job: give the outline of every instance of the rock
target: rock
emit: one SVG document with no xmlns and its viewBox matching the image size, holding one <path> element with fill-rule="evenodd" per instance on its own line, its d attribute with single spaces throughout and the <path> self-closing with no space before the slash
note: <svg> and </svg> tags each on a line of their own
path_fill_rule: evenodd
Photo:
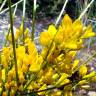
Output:
<svg viewBox="0 0 96 96">
<path fill-rule="evenodd" d="M 86 96 L 87 94 L 86 90 L 83 89 L 79 91 L 79 96 Z"/>
<path fill-rule="evenodd" d="M 93 91 L 89 91 L 88 94 L 88 96 L 96 96 L 96 92 Z"/>
</svg>

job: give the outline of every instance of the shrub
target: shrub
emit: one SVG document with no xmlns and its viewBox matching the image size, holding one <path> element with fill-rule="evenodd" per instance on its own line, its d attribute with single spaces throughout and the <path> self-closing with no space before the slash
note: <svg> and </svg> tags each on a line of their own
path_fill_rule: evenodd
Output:
<svg viewBox="0 0 96 96">
<path fill-rule="evenodd" d="M 82 15 L 82 13 L 79 18 L 73 21 L 69 16 L 70 15 L 66 14 L 65 15 L 61 22 L 59 26 L 57 27 L 54 25 L 49 25 L 48 29 L 42 32 L 41 33 L 39 39 L 38 39 L 40 44 L 42 48 L 40 52 L 38 50 L 35 43 L 34 38 L 34 30 L 33 28 L 33 33 L 29 34 L 28 28 L 27 27 L 24 31 L 24 22 L 22 22 L 19 28 L 17 28 L 15 33 L 14 35 L 13 28 L 13 19 L 11 11 L 11 0 L 9 0 L 8 5 L 9 3 L 10 22 L 10 26 L 9 31 L 6 37 L 6 43 L 2 49 L 1 48 L 0 59 L 0 69 L 1 67 L 0 74 L 0 95 L 3 96 L 7 96 L 5 95 L 11 96 L 15 96 L 20 95 L 20 96 L 24 95 L 41 96 L 72 96 L 72 91 L 83 87 L 82 85 L 87 85 L 91 82 L 96 82 L 96 71 L 94 70 L 90 71 L 87 66 L 86 64 L 96 55 L 96 52 L 83 63 L 81 63 L 79 59 L 76 58 L 76 53 L 83 48 L 84 48 L 84 40 L 88 38 L 96 36 L 96 33 L 92 31 L 92 25 L 84 26 L 82 23 L 80 19 Z M 34 22 L 33 26 L 35 24 L 35 20 Z"/>
</svg>

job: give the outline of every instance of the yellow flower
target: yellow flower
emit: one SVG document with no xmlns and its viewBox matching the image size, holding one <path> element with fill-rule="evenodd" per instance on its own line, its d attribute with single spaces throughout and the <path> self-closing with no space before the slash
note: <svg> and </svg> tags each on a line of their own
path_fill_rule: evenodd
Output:
<svg viewBox="0 0 96 96">
<path fill-rule="evenodd" d="M 82 80 L 80 81 L 79 81 L 78 85 L 81 85 L 89 83 L 86 81 L 88 80 Z"/>
<path fill-rule="evenodd" d="M 54 41 L 56 44 L 60 44 L 60 48 L 65 49 L 79 50 L 80 49 L 83 47 L 83 39 L 81 38 L 83 34 L 83 38 L 84 37 L 83 32 L 84 31 L 83 28 L 82 22 L 78 19 L 76 19 L 72 24 L 72 21 L 70 17 L 66 14 L 63 19 L 61 24 L 58 29 L 58 32 L 56 29 L 53 25 L 50 25 L 48 29 L 48 31 L 44 32 L 41 33 L 40 38 L 40 43 L 44 46 L 48 46 L 52 41 L 52 40 L 54 36 Z M 92 28 L 89 28 L 89 26 L 86 30 L 85 34 L 87 37 L 87 38 L 91 37 L 91 36 L 95 36 L 93 35 L 96 33 L 92 32 Z M 56 37 L 55 35 L 56 33 Z M 90 35 L 89 37 L 89 33 Z"/>
<path fill-rule="evenodd" d="M 47 88 L 47 85 L 45 84 L 43 85 L 42 85 L 40 89 L 37 91 L 43 90 Z M 45 92 L 39 92 L 38 94 L 42 96 L 43 94 L 44 96 Z"/>
<path fill-rule="evenodd" d="M 10 56 L 10 52 L 11 53 L 9 48 L 7 47 L 3 47 L 3 52 L 2 52 L 6 59 L 7 60 L 8 60 Z"/>
<path fill-rule="evenodd" d="M 38 56 L 36 57 L 35 58 L 30 65 L 30 66 L 29 70 L 33 72 L 37 72 L 41 69 L 41 65 L 43 61 L 43 58 L 39 56 L 38 58 Z"/>
<path fill-rule="evenodd" d="M 53 45 L 52 45 L 48 55 L 47 58 L 48 62 L 53 63 L 54 63 L 55 59 L 57 58 L 59 53 L 59 49 L 56 49 L 56 46 L 54 42 Z M 44 58 L 47 56 L 43 57 Z M 48 50 L 47 51 L 48 53 Z M 47 54 L 46 53 L 46 55 L 47 55 Z"/>
<path fill-rule="evenodd" d="M 20 26 L 19 31 L 20 29 L 20 35 L 22 35 L 23 31 L 23 26 L 24 28 L 23 24 L 23 22 Z"/>
<path fill-rule="evenodd" d="M 5 55 L 1 55 L 1 61 L 4 67 L 8 67 L 8 60 L 9 62 L 8 57 L 7 59 Z"/>
<path fill-rule="evenodd" d="M 30 29 L 26 28 L 24 34 L 25 38 L 29 37 L 29 30 Z"/>
<path fill-rule="evenodd" d="M 45 46 L 49 44 L 50 43 L 51 37 L 50 33 L 46 32 L 42 32 L 40 36 L 40 43 Z"/>
<path fill-rule="evenodd" d="M 0 70 L 0 83 L 2 79 L 2 70 Z M 1 86 L 0 85 L 0 87 L 1 87 Z"/>
<path fill-rule="evenodd" d="M 25 44 L 29 44 L 27 43 L 31 41 L 32 40 L 28 37 L 26 37 L 25 40 Z"/>
<path fill-rule="evenodd" d="M 9 33 L 8 38 L 9 41 L 12 42 L 12 37 L 11 33 Z"/>
<path fill-rule="evenodd" d="M 25 54 L 23 59 L 22 70 L 21 68 L 22 72 L 26 73 L 27 72 L 29 67 L 31 57 L 30 59 L 28 54 Z"/>
<path fill-rule="evenodd" d="M 64 60 L 64 54 L 60 54 L 57 58 L 57 62 L 58 60 L 59 62 L 63 60 Z"/>
<path fill-rule="evenodd" d="M 45 48 L 42 49 L 41 54 L 42 57 L 45 58 L 47 54 L 48 50 L 49 49 L 45 47 Z"/>
<path fill-rule="evenodd" d="M 30 56 L 31 54 L 32 58 L 36 58 L 33 56 L 37 56 L 38 54 L 36 47 L 34 43 L 34 42 L 29 41 L 28 44 L 28 52 Z"/>
<path fill-rule="evenodd" d="M 78 65 L 79 63 L 79 60 L 77 59 L 76 60 L 75 59 L 72 67 L 73 71 Z"/>
<path fill-rule="evenodd" d="M 69 79 L 65 79 L 60 85 L 60 86 L 70 83 L 70 80 Z"/>
<path fill-rule="evenodd" d="M 34 72 L 38 72 L 40 70 L 40 66 L 37 62 L 36 60 L 34 63 L 32 63 L 29 69 L 30 71 Z"/>
<path fill-rule="evenodd" d="M 92 30 L 92 26 L 90 25 L 88 26 L 87 26 L 86 30 L 82 37 L 80 38 L 87 38 L 91 37 L 96 36 L 96 35 Z"/>
<path fill-rule="evenodd" d="M 24 80 L 25 80 L 23 72 L 19 70 L 18 74 L 20 83 L 22 83 L 23 85 Z"/>
<path fill-rule="evenodd" d="M 44 78 L 44 82 L 47 84 L 51 84 L 52 82 L 53 69 L 51 68 L 49 68 L 47 73 L 45 74 Z"/>
<path fill-rule="evenodd" d="M 84 33 L 81 31 L 83 31 L 83 27 L 82 22 L 78 19 L 77 19 L 73 22 L 72 27 L 74 33 L 71 35 L 77 36 L 74 34 L 80 35 L 78 36 L 83 35 L 80 33 Z M 75 32 L 76 32 L 76 33 L 75 34 Z"/>
<path fill-rule="evenodd" d="M 52 79 L 55 80 L 60 76 L 56 73 L 54 75 L 53 73 Z"/>
<path fill-rule="evenodd" d="M 79 70 L 79 75 L 83 77 L 83 76 L 87 74 L 87 67 L 84 65 L 82 65 Z"/>
<path fill-rule="evenodd" d="M 30 55 L 26 54 L 25 53 L 23 60 L 23 64 L 29 65 L 30 63 L 30 57 L 29 59 Z"/>
<path fill-rule="evenodd" d="M 71 41 L 69 43 L 65 45 L 65 48 L 74 49 L 78 49 L 78 45 L 75 43 L 77 42 Z"/>
<path fill-rule="evenodd" d="M 2 79 L 4 82 L 6 77 L 5 73 L 5 69 L 2 69 Z"/>
<path fill-rule="evenodd" d="M 5 91 L 3 91 L 2 96 L 7 96 L 7 92 Z"/>
<path fill-rule="evenodd" d="M 96 72 L 94 71 L 93 71 L 87 75 L 83 76 L 83 79 L 86 79 L 91 78 L 96 75 Z"/>
<path fill-rule="evenodd" d="M 16 29 L 15 40 L 17 40 L 19 38 L 20 34 L 20 30 L 18 29 Z"/>
<path fill-rule="evenodd" d="M 39 89 L 40 87 L 40 86 L 37 82 L 33 81 L 32 81 L 30 85 L 30 88 L 33 88 L 30 90 L 35 89 Z"/>
<path fill-rule="evenodd" d="M 92 30 L 92 27 L 89 25 L 86 29 L 83 25 L 82 22 L 78 19 L 76 19 L 73 23 L 71 18 L 66 14 L 58 28 L 53 25 L 49 25 L 48 29 L 45 31 L 41 33 L 39 41 L 42 46 L 42 51 L 38 52 L 35 42 L 32 41 L 29 35 L 29 31 L 27 27 L 25 30 L 23 30 L 23 22 L 20 26 L 19 29 L 16 29 L 16 34 L 14 35 L 15 39 L 15 41 L 18 40 L 18 45 L 16 49 L 17 64 L 18 72 L 19 86 L 17 86 L 16 77 L 16 72 L 15 68 L 13 51 L 12 42 L 12 38 L 11 33 L 10 33 L 8 38 L 10 42 L 8 43 L 8 47 L 4 47 L 2 50 L 1 55 L 1 60 L 0 83 L 0 87 L 1 89 L 3 85 L 4 87 L 4 91 L 2 96 L 7 96 L 7 89 L 11 88 L 10 92 L 10 96 L 15 96 L 17 91 L 17 89 L 23 92 L 23 89 L 27 87 L 28 92 L 35 91 L 45 90 L 47 88 L 51 85 L 58 88 L 55 90 L 38 92 L 37 94 L 41 96 L 51 96 L 62 96 L 60 95 L 67 96 L 72 96 L 72 86 L 75 80 L 70 80 L 72 79 L 76 79 L 78 85 L 83 88 L 87 86 L 81 86 L 84 84 L 89 84 L 88 80 L 92 78 L 93 82 L 96 81 L 96 72 L 94 71 L 93 71 L 88 74 L 86 65 L 82 65 L 78 71 L 79 72 L 79 76 L 75 75 L 78 77 L 74 78 L 71 78 L 73 73 L 76 68 L 77 66 L 78 68 L 79 60 L 75 59 L 76 55 L 77 52 L 83 47 L 84 39 L 87 38 L 95 36 L 95 34 Z M 24 31 L 25 43 L 25 44 L 21 46 L 20 43 L 22 39 L 23 31 Z M 60 90 L 61 87 L 63 87 L 63 90 Z M 34 77 L 31 80 L 31 76 Z M 32 81 L 30 84 L 30 80 Z M 35 75 L 36 78 L 34 78 Z M 6 83 L 5 81 L 6 78 Z"/>
<path fill-rule="evenodd" d="M 68 57 L 74 58 L 76 56 L 77 52 L 78 51 L 70 51 L 67 53 Z"/>
<path fill-rule="evenodd" d="M 5 55 L 9 55 L 7 53 L 11 52 L 10 51 L 8 47 L 3 47 L 3 54 Z"/>
<path fill-rule="evenodd" d="M 51 94 L 53 95 L 50 96 L 61 96 L 62 95 L 62 91 L 58 91 L 60 90 L 57 91 Z"/>
<path fill-rule="evenodd" d="M 54 41 L 58 44 L 60 44 L 64 39 L 64 30 L 66 30 L 61 27 L 63 26 L 59 26 L 59 28 L 57 29 L 59 29 L 56 34 Z"/>
<path fill-rule="evenodd" d="M 69 18 L 68 14 L 66 14 L 63 19 L 61 24 L 63 28 L 64 27 L 67 26 L 71 26 L 72 25 L 72 21 L 70 17 Z"/>
<path fill-rule="evenodd" d="M 8 79 L 10 80 L 14 78 L 15 76 L 15 68 L 13 67 L 8 73 Z"/>
<path fill-rule="evenodd" d="M 28 48 L 29 58 L 28 56 L 29 60 L 30 66 L 29 70 L 33 72 L 36 72 L 40 70 L 41 66 L 41 64 L 43 60 L 42 56 L 39 56 L 35 45 L 34 42 L 29 41 L 28 44 Z"/>
<path fill-rule="evenodd" d="M 23 64 L 22 66 L 22 70 L 21 68 L 22 72 L 26 73 L 28 70 L 28 65 L 27 64 Z"/>
<path fill-rule="evenodd" d="M 23 46 L 18 46 L 17 50 L 16 48 L 16 53 L 17 57 L 19 60 L 23 60 L 25 53 L 25 47 Z"/>
<path fill-rule="evenodd" d="M 10 88 L 10 83 L 8 82 L 5 83 L 5 87 L 6 89 Z"/>
<path fill-rule="evenodd" d="M 48 31 L 42 32 L 40 35 L 40 43 L 45 46 L 50 44 L 52 40 L 53 39 L 55 34 L 56 34 L 57 31 L 54 25 L 50 25 L 48 29 Z"/>
<path fill-rule="evenodd" d="M 22 61 L 23 60 L 17 59 L 17 64 L 18 70 L 21 70 L 22 65 Z"/>
<path fill-rule="evenodd" d="M 64 95 L 62 96 L 73 96 L 72 93 L 72 91 L 64 91 Z"/>
<path fill-rule="evenodd" d="M 15 90 L 13 89 L 11 89 L 10 96 L 15 96 Z"/>
<path fill-rule="evenodd" d="M 63 92 L 63 96 L 73 96 L 72 93 L 72 84 L 69 84 L 63 87 L 65 88 L 63 89 L 64 91 Z"/>
<path fill-rule="evenodd" d="M 30 84 L 27 89 L 29 90 L 33 90 L 33 86 Z"/>
<path fill-rule="evenodd" d="M 52 38 L 53 38 L 57 31 L 57 30 L 54 25 L 50 25 L 47 32 L 51 34 Z"/>
<path fill-rule="evenodd" d="M 69 82 L 69 80 L 67 78 L 68 77 L 68 74 L 64 73 L 61 74 L 61 76 L 59 79 L 56 83 L 55 86 L 60 86 L 63 83 L 65 84 L 66 82 Z M 66 80 L 67 80 L 67 81 Z M 66 81 L 66 82 L 65 81 Z"/>
<path fill-rule="evenodd" d="M 81 37 L 83 30 L 82 32 L 83 28 L 82 23 L 81 24 L 80 20 L 76 19 L 78 20 L 75 20 L 72 24 L 72 22 L 71 18 L 67 15 L 65 15 L 63 20 L 61 26 L 60 25 L 55 39 L 57 39 L 57 43 L 59 41 L 60 44 L 60 40 L 58 39 L 61 39 L 61 47 L 64 48 L 73 49 L 77 49 L 77 50 L 81 48 L 82 47 L 82 43 L 83 43 L 81 39 L 80 41 L 80 35 Z"/>
</svg>

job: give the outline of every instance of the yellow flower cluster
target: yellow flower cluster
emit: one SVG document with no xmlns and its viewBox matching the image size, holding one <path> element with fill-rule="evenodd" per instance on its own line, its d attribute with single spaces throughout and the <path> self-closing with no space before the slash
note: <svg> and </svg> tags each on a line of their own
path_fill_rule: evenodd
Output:
<svg viewBox="0 0 96 96">
<path fill-rule="evenodd" d="M 42 49 L 39 53 L 34 42 L 32 41 L 31 40 L 28 32 L 28 28 L 26 29 L 24 33 L 25 41 L 25 45 L 21 45 L 19 44 L 21 39 L 23 30 L 22 29 L 22 23 L 20 27 L 20 28 L 16 30 L 15 39 L 17 43 L 18 41 L 18 45 L 16 49 L 17 67 L 18 68 L 19 86 L 17 85 L 16 80 L 16 71 L 14 62 L 12 49 L 11 42 L 11 37 L 10 33 L 8 38 L 10 45 L 9 47 L 5 47 L 2 49 L 1 58 L 1 65 L 2 67 L 0 71 L 0 96 L 2 93 L 2 96 L 7 96 L 10 92 L 10 96 L 15 96 L 16 94 L 20 94 L 18 95 L 21 96 L 27 92 L 32 92 L 35 94 L 34 92 L 40 96 L 72 96 L 73 84 L 77 83 L 78 86 L 88 83 L 88 79 L 95 75 L 96 73 L 95 71 L 88 73 L 88 68 L 84 65 L 80 66 L 79 70 L 75 70 L 78 68 L 79 64 L 79 60 L 75 59 L 77 51 L 83 48 L 83 43 L 85 38 L 88 38 L 96 35 L 92 30 L 92 28 L 90 25 L 86 27 L 83 26 L 81 21 L 77 19 L 73 22 L 70 17 L 66 14 L 63 19 L 59 27 L 57 29 L 54 25 L 50 25 L 47 31 L 42 32 L 40 35 L 40 44 L 42 45 Z M 45 90 L 49 88 L 53 88 L 53 90 Z M 96 80 L 96 77 L 91 80 Z M 44 90 L 46 91 L 41 91 Z"/>
</svg>

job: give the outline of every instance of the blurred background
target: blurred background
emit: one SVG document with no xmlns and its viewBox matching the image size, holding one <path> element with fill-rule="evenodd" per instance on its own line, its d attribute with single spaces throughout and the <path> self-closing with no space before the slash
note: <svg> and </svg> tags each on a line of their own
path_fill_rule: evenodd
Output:
<svg viewBox="0 0 96 96">
<path fill-rule="evenodd" d="M 37 0 L 37 14 L 39 14 L 39 16 L 53 16 L 51 17 L 55 16 L 58 16 L 60 12 L 65 1 L 66 0 Z M 86 8 L 86 5 L 92 0 L 69 0 L 65 10 L 66 12 L 67 13 L 74 19 L 78 17 L 79 14 L 80 16 L 80 14 L 84 8 L 85 6 Z M 33 16 L 30 14 L 32 14 L 32 10 L 31 10 L 33 7 L 33 0 L 26 0 L 26 13 L 29 17 Z M 88 17 L 92 17 L 96 16 L 96 0 L 95 0 L 91 7 L 88 11 L 91 10 L 89 13 Z M 22 1 L 18 6 L 18 10 L 19 8 L 22 12 L 22 7 L 23 9 L 22 4 L 23 4 Z M 12 2 L 12 4 L 14 4 L 19 1 L 21 0 L 11 0 Z M 4 0 L 0 0 L 0 4 L 1 6 Z M 6 4 L 5 3 L 4 8 L 8 7 L 7 6 L 7 1 Z M 38 18 L 38 15 L 37 16 Z"/>
<path fill-rule="evenodd" d="M 37 0 L 37 4 L 36 17 L 36 29 L 35 36 L 38 36 L 41 31 L 43 31 L 43 29 L 46 29 L 49 24 L 54 23 L 55 23 L 56 20 L 60 13 L 65 2 L 65 0 Z M 61 19 L 63 18 L 64 14 L 65 13 L 66 13 L 74 20 L 79 17 L 79 16 L 81 13 L 86 7 L 90 2 L 92 0 L 68 0 L 68 3 L 67 4 L 64 12 Z M 6 10 L 8 7 L 7 0 L 0 0 L 0 35 L 2 35 L 0 38 L 0 42 L 2 42 L 4 37 L 3 36 L 2 34 L 5 34 L 7 32 L 9 21 L 9 17 L 8 10 Z M 96 31 L 96 0 L 94 0 L 94 2 L 90 8 L 88 10 L 82 19 L 82 20 L 85 25 L 90 24 L 94 25 L 93 26 L 94 31 Z M 17 11 L 15 13 L 14 25 L 15 27 L 19 27 L 19 25 L 20 25 L 22 21 L 23 7 L 23 0 L 10 0 L 12 1 L 12 5 L 14 5 L 13 10 L 13 14 L 14 12 L 14 10 Z M 29 28 L 30 32 L 32 30 L 31 26 L 32 24 L 32 20 L 33 4 L 33 0 L 26 0 L 26 6 L 25 19 L 24 23 L 25 21 L 25 26 Z M 93 39 L 90 39 L 88 44 L 87 44 L 90 48 L 90 44 L 95 42 L 95 38 L 91 38 Z M 18 4 L 17 8 L 16 7 L 16 4 L 17 2 Z M 3 32 L 2 30 L 3 27 Z M 3 4 L 3 8 L 2 6 Z M 16 9 L 16 10 L 15 9 L 16 8 Z"/>
</svg>

